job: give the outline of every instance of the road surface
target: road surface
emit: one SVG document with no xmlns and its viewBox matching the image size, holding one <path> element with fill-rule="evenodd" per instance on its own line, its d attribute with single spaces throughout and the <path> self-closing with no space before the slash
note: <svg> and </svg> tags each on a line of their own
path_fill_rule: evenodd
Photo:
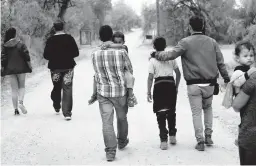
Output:
<svg viewBox="0 0 256 166">
<path fill-rule="evenodd" d="M 169 147 L 167 151 L 160 150 L 159 132 L 155 115 L 152 110 L 152 104 L 146 101 L 148 58 L 152 47 L 148 45 L 141 45 L 141 30 L 136 30 L 126 35 L 126 39 L 129 50 L 129 55 L 133 64 L 136 81 L 134 91 L 139 103 L 135 108 L 129 110 L 128 118 L 129 124 L 129 134 L 130 142 L 127 148 L 122 151 L 117 151 L 116 160 L 110 163 L 106 162 L 104 148 L 101 119 L 98 107 L 98 102 L 88 107 L 87 102 L 91 95 L 92 91 L 92 85 L 93 71 L 90 56 L 80 61 L 75 69 L 74 82 L 74 98 L 73 115 L 71 121 L 65 121 L 62 115 L 56 115 L 54 111 L 50 97 L 50 93 L 52 86 L 49 74 L 41 76 L 34 81 L 40 82 L 36 86 L 26 94 L 24 103 L 28 110 L 28 114 L 17 117 L 13 116 L 13 110 L 11 105 L 2 107 L 1 126 L 1 164 L 21 164 L 26 165 L 31 164 L 50 165 L 66 165 L 95 164 L 99 165 L 104 164 L 139 164 L 143 165 L 160 164 L 206 164 L 239 164 L 238 150 L 234 143 L 234 136 L 219 119 L 215 115 L 213 131 L 213 138 L 215 145 L 211 147 L 207 147 L 204 152 L 200 152 L 194 149 L 196 143 L 195 139 L 191 113 L 186 93 L 186 86 L 183 77 L 182 77 L 178 95 L 177 110 L 177 145 Z M 220 100 L 214 99 L 214 110 L 220 110 Z M 178 59 L 178 63 L 181 69 L 180 59 Z"/>
</svg>

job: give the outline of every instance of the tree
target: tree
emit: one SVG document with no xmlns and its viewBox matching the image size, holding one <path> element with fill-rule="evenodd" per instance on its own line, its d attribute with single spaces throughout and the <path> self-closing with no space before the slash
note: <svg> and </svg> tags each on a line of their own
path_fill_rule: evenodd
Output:
<svg viewBox="0 0 256 166">
<path fill-rule="evenodd" d="M 111 20 L 111 24 L 113 29 L 119 31 L 130 31 L 132 27 L 137 26 L 139 26 L 140 20 L 139 16 L 135 14 L 135 13 L 131 7 L 127 5 L 122 1 L 120 1 L 114 5 L 111 12 L 110 16 Z"/>
</svg>

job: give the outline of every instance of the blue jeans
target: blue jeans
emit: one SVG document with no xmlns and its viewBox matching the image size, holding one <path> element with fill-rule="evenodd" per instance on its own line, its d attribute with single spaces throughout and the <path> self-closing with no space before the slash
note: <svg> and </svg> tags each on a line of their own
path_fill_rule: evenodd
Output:
<svg viewBox="0 0 256 166">
<path fill-rule="evenodd" d="M 117 143 L 120 145 L 124 144 L 127 139 L 128 133 L 128 125 L 127 116 L 128 110 L 127 97 L 126 95 L 122 97 L 105 97 L 98 94 L 97 98 L 99 102 L 99 107 L 103 125 L 103 134 L 105 146 L 105 151 L 108 153 L 115 153 L 117 147 Z M 114 108 L 116 112 L 117 122 L 117 138 L 114 129 L 113 122 L 114 112 Z"/>
</svg>

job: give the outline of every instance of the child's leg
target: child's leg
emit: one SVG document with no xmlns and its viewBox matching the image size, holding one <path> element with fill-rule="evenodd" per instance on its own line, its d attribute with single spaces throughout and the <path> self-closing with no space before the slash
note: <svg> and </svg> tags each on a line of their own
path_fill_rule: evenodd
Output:
<svg viewBox="0 0 256 166">
<path fill-rule="evenodd" d="M 125 78 L 126 86 L 128 90 L 128 97 L 132 97 L 133 95 L 133 91 L 134 83 L 135 79 L 131 73 L 127 71 L 126 73 L 125 71 Z"/>
<path fill-rule="evenodd" d="M 168 136 L 168 130 L 166 129 L 166 125 L 167 111 L 161 111 L 163 112 L 158 112 L 156 113 L 158 125 L 160 132 L 160 134 L 159 134 L 161 142 L 167 142 Z"/>
<path fill-rule="evenodd" d="M 174 87 L 172 87 L 172 91 L 171 93 L 172 95 L 170 99 L 171 104 L 171 108 L 168 110 L 168 114 L 167 118 L 168 122 L 169 134 L 169 136 L 176 136 L 177 129 L 176 128 L 176 105 L 177 97 L 176 86 L 174 85 L 169 85 Z"/>
</svg>

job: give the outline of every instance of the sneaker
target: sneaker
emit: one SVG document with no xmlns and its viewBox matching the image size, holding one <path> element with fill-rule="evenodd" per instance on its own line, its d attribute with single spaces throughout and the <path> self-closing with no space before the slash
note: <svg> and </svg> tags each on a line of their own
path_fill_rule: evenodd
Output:
<svg viewBox="0 0 256 166">
<path fill-rule="evenodd" d="M 168 146 L 167 141 L 163 141 L 162 143 L 161 141 L 160 148 L 162 150 L 167 150 L 168 148 Z"/>
<path fill-rule="evenodd" d="M 19 113 L 18 109 L 15 109 L 14 115 L 19 115 Z"/>
<path fill-rule="evenodd" d="M 129 139 L 127 138 L 125 142 L 121 144 L 118 144 L 118 148 L 119 150 L 123 150 L 128 144 L 129 143 Z"/>
<path fill-rule="evenodd" d="M 56 114 L 59 115 L 60 113 L 60 109 L 55 109 Z"/>
<path fill-rule="evenodd" d="M 108 162 L 110 162 L 114 161 L 115 157 L 115 154 L 113 153 L 106 153 L 106 158 Z"/>
<path fill-rule="evenodd" d="M 213 142 L 211 138 L 211 135 L 206 135 L 205 138 L 205 143 L 208 147 L 209 146 L 213 145 Z"/>
<path fill-rule="evenodd" d="M 27 110 L 23 104 L 23 102 L 21 100 L 18 105 L 21 110 L 23 114 L 27 114 Z"/>
<path fill-rule="evenodd" d="M 72 119 L 70 118 L 72 117 L 68 116 L 64 118 L 66 119 L 64 120 L 70 121 Z"/>
<path fill-rule="evenodd" d="M 197 149 L 199 151 L 204 151 L 205 149 L 204 142 L 198 142 L 196 146 L 195 145 L 195 149 Z"/>
<path fill-rule="evenodd" d="M 177 143 L 176 136 L 170 136 L 169 140 L 170 142 L 170 144 L 176 144 Z"/>
</svg>

